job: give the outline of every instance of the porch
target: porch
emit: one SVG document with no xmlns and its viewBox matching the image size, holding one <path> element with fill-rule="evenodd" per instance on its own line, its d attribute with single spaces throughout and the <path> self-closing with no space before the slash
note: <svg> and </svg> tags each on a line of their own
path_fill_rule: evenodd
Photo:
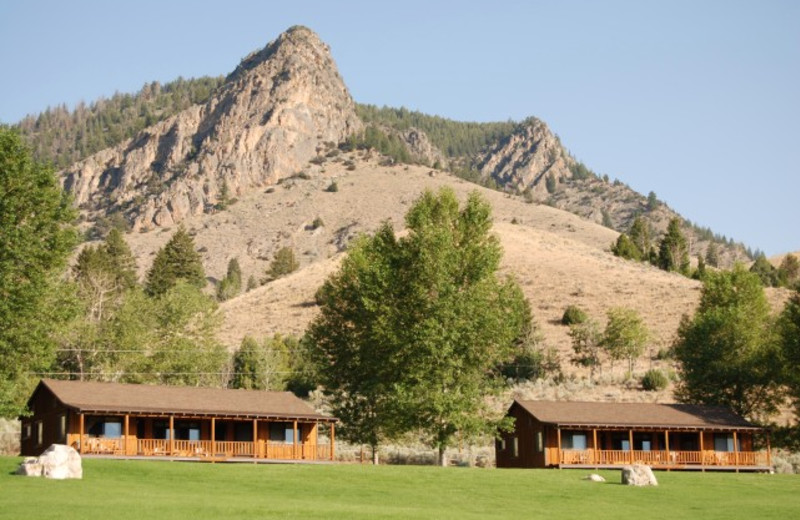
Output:
<svg viewBox="0 0 800 520">
<path fill-rule="evenodd" d="M 710 450 L 698 451 L 682 451 L 608 450 L 587 449 L 583 450 L 548 448 L 548 459 L 561 468 L 617 468 L 632 464 L 644 464 L 657 469 L 675 469 L 751 471 L 769 471 L 770 465 L 768 452 L 723 452 Z"/>
</svg>

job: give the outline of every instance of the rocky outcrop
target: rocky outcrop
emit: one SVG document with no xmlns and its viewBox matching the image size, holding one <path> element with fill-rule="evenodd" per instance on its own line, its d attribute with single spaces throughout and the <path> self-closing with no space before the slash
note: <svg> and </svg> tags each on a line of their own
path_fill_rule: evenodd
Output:
<svg viewBox="0 0 800 520">
<path fill-rule="evenodd" d="M 546 179 L 549 175 L 555 180 L 572 178 L 570 167 L 575 161 L 566 153 L 559 140 L 549 129 L 545 123 L 536 119 L 530 119 L 522 124 L 519 129 L 508 138 L 502 141 L 481 158 L 478 166 L 483 177 L 493 179 L 498 185 L 521 191 L 530 190 L 535 193 L 546 193 Z"/>
<path fill-rule="evenodd" d="M 26 458 L 20 465 L 16 472 L 18 475 L 33 476 L 42 476 L 52 479 L 67 479 L 69 478 L 82 479 L 82 462 L 80 454 L 73 448 L 69 446 L 57 444 L 53 444 L 37 458 L 33 457 Z"/>
<path fill-rule="evenodd" d="M 293 27 L 263 49 L 246 57 L 207 104 L 192 107 L 147 129 L 121 145 L 98 153 L 62 172 L 63 184 L 88 216 L 121 212 L 133 223 L 134 229 L 169 225 L 208 210 L 221 201 L 226 191 L 230 198 L 275 182 L 299 172 L 326 142 L 340 142 L 361 127 L 352 99 L 325 44 L 309 28 Z"/>
</svg>

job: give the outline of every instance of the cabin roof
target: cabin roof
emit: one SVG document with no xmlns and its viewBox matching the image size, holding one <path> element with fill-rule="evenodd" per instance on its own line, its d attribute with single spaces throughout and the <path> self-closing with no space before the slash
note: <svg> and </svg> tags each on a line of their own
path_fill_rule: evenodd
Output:
<svg viewBox="0 0 800 520">
<path fill-rule="evenodd" d="M 642 427 L 706 429 L 760 429 L 725 407 L 689 404 L 623 403 L 591 402 L 565 402 L 522 400 L 515 400 L 515 403 L 541 422 L 563 426 L 630 427 Z"/>
<path fill-rule="evenodd" d="M 313 408 L 290 392 L 282 392 L 154 385 L 74 381 L 42 379 L 34 394 L 46 387 L 63 405 L 82 413 L 117 413 L 196 416 L 208 416 L 242 418 L 309 419 L 335 423 L 335 418 L 328 415 L 317 413 Z"/>
</svg>

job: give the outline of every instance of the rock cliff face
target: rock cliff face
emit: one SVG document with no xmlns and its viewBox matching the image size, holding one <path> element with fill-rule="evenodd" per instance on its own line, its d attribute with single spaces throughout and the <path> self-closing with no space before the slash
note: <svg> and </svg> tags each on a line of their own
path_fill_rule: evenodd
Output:
<svg viewBox="0 0 800 520">
<path fill-rule="evenodd" d="M 120 212 L 130 220 L 135 230 L 157 226 L 169 226 L 191 215 L 208 211 L 225 197 L 235 197 L 255 188 L 275 183 L 300 171 L 327 141 L 337 143 L 362 127 L 352 99 L 325 44 L 309 28 L 293 27 L 263 49 L 245 58 L 220 89 L 205 105 L 195 106 L 147 129 L 127 142 L 96 154 L 62 172 L 63 185 L 90 216 Z"/>
<path fill-rule="evenodd" d="M 531 119 L 524 124 L 506 140 L 500 142 L 479 160 L 479 169 L 483 177 L 494 179 L 498 185 L 523 191 L 529 188 L 532 192 L 546 195 L 546 178 L 550 176 L 557 180 L 572 178 L 570 167 L 575 161 L 566 152 L 558 139 L 541 120 Z"/>
</svg>

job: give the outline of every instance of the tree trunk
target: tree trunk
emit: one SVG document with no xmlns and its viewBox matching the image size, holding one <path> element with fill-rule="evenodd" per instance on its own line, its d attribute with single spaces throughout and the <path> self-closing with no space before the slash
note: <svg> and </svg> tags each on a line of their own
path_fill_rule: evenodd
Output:
<svg viewBox="0 0 800 520">
<path fill-rule="evenodd" d="M 446 447 L 444 445 L 440 445 L 438 448 L 438 459 L 439 465 L 443 467 L 447 467 L 446 451 Z"/>
<path fill-rule="evenodd" d="M 373 445 L 372 448 L 372 459 L 373 465 L 379 465 L 379 456 L 378 449 L 377 445 Z"/>
</svg>

